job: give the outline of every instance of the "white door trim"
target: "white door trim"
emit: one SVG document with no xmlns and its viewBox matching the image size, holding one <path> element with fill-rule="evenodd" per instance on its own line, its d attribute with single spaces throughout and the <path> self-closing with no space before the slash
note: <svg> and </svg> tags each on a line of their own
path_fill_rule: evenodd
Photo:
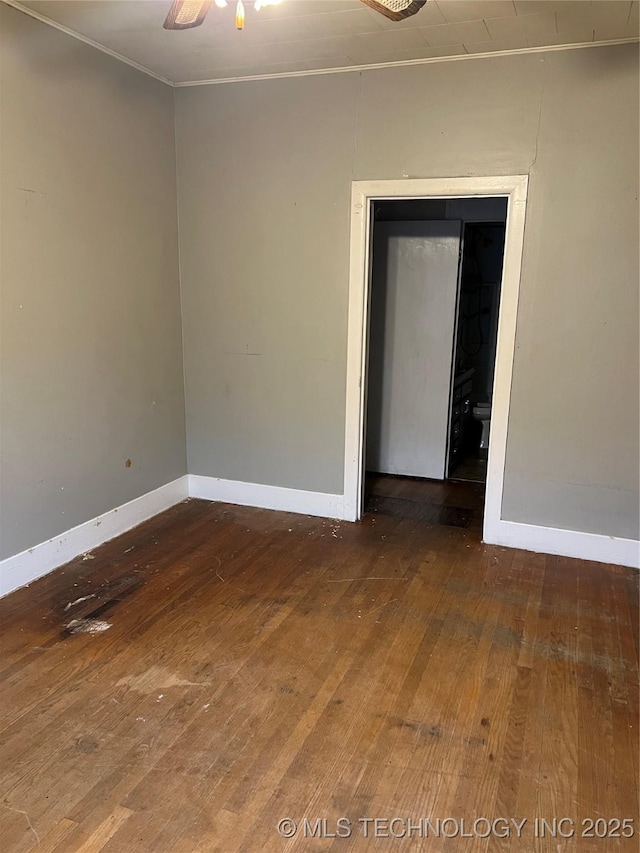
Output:
<svg viewBox="0 0 640 853">
<path fill-rule="evenodd" d="M 372 200 L 391 199 L 471 197 L 506 197 L 508 201 L 503 272 L 501 291 L 484 519 L 484 539 L 489 542 L 500 524 L 508 421 L 518 302 L 528 182 L 528 175 L 360 181 L 352 182 L 346 406 L 344 484 L 344 518 L 353 521 L 360 519 L 363 466 L 364 395 L 366 364 L 369 288 L 370 209 Z"/>
</svg>

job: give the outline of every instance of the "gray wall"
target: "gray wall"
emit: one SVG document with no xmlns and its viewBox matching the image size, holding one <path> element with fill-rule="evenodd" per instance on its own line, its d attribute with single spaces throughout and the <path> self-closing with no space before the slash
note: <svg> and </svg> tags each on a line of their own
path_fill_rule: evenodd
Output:
<svg viewBox="0 0 640 853">
<path fill-rule="evenodd" d="M 0 558 L 17 553 L 186 473 L 175 184 L 173 100 L 172 89 L 4 5 L 0 5 L 1 90 L 0 187 L 1 265 Z"/>
<path fill-rule="evenodd" d="M 634 538 L 638 536 L 638 255 L 638 46 L 618 46 L 434 64 L 345 74 L 240 83 L 177 90 L 176 102 L 189 469 L 191 473 L 334 493 L 342 493 L 346 355 L 350 183 L 356 179 L 531 173 L 518 323 L 503 510 L 507 519 Z"/>
</svg>

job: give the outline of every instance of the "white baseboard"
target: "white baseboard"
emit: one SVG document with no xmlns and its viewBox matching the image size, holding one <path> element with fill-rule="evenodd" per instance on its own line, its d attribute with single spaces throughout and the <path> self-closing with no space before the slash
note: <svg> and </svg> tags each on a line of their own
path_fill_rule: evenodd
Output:
<svg viewBox="0 0 640 853">
<path fill-rule="evenodd" d="M 487 543 L 543 553 L 630 567 L 640 569 L 640 541 L 569 530 L 544 527 L 502 520 L 484 526 L 483 541 Z"/>
<path fill-rule="evenodd" d="M 186 475 L 180 478 L 65 532 L 50 540 L 0 562 L 0 597 L 33 581 L 81 554 L 93 549 L 189 497 L 336 519 L 352 520 L 344 495 L 330 494 L 226 480 L 207 476 Z M 483 540 L 489 544 L 631 567 L 640 569 L 640 541 L 500 520 L 485 526 Z"/>
<path fill-rule="evenodd" d="M 344 496 L 340 495 L 306 491 L 288 488 L 226 480 L 207 476 L 189 475 L 189 497 L 242 505 L 329 518 L 343 519 L 344 510 Z"/>
<path fill-rule="evenodd" d="M 0 597 L 31 582 L 80 555 L 112 539 L 188 497 L 188 479 L 186 475 L 178 479 L 62 533 L 58 536 L 0 562 Z"/>
<path fill-rule="evenodd" d="M 487 543 L 525 550 L 632 567 L 640 569 L 640 545 L 638 541 L 562 529 L 550 528 L 501 520 L 497 524 L 485 525 L 483 540 Z M 189 497 L 214 501 L 304 514 L 353 521 L 355 517 L 343 495 L 329 494 L 227 480 L 207 476 L 189 475 Z"/>
</svg>

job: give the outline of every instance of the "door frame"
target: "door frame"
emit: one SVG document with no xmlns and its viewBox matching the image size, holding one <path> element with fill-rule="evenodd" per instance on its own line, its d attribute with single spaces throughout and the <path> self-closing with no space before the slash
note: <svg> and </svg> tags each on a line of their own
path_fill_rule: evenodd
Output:
<svg viewBox="0 0 640 853">
<path fill-rule="evenodd" d="M 495 536 L 500 525 L 510 399 L 528 183 L 528 175 L 506 176 L 438 178 L 362 181 L 352 181 L 346 399 L 344 472 L 344 518 L 353 522 L 361 518 L 364 469 L 364 448 L 365 402 L 371 268 L 372 202 L 381 200 L 507 197 L 507 211 L 503 269 L 501 286 L 486 488 L 483 539 L 487 542 L 496 541 Z"/>
</svg>

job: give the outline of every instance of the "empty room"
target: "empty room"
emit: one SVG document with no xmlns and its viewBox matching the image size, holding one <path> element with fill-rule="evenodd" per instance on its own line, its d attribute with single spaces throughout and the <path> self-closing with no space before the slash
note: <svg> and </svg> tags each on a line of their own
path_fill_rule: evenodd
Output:
<svg viewBox="0 0 640 853">
<path fill-rule="evenodd" d="M 283 853 L 323 851 L 539 851 L 637 851 L 639 842 L 640 262 L 639 3 L 626 0 L 0 0 L 0 850 L 4 853 Z"/>
</svg>

